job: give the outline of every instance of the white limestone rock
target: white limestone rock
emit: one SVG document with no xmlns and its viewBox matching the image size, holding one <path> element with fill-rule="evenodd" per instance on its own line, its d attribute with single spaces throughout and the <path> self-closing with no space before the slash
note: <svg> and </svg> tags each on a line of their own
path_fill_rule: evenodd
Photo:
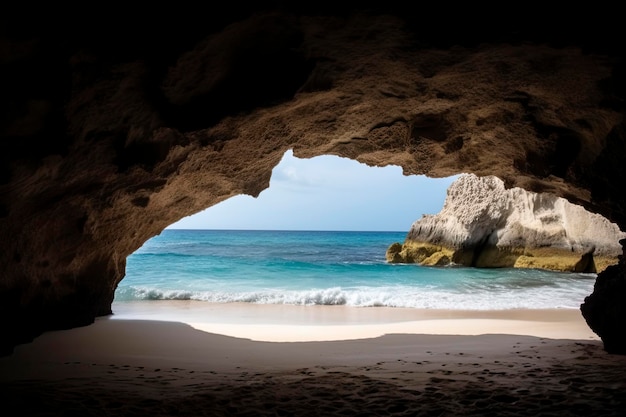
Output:
<svg viewBox="0 0 626 417">
<path fill-rule="evenodd" d="M 450 263 L 482 267 L 525 267 L 584 272 L 597 272 L 616 262 L 622 250 L 619 240 L 626 237 L 626 233 L 602 216 L 588 211 L 563 199 L 550 194 L 528 192 L 520 188 L 506 189 L 503 182 L 495 176 L 481 177 L 471 174 L 463 174 L 449 187 L 443 209 L 437 215 L 426 215 L 412 224 L 403 246 L 391 246 L 386 254 L 388 262 L 415 262 L 427 265 L 439 265 Z"/>
</svg>

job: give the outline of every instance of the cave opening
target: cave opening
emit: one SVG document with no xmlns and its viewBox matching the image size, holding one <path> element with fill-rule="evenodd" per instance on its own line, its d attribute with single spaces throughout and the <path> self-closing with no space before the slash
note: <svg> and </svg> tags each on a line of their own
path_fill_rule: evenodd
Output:
<svg viewBox="0 0 626 417">
<path fill-rule="evenodd" d="M 441 210 L 450 187 L 461 175 L 438 179 L 403 175 L 400 167 L 371 167 L 349 159 L 329 155 L 306 159 L 295 158 L 289 150 L 273 171 L 269 187 L 257 197 L 239 195 L 172 224 L 128 257 L 125 277 L 118 286 L 113 306 L 113 318 L 147 318 L 187 322 L 206 330 L 234 336 L 246 336 L 268 341 L 316 340 L 348 337 L 348 332 L 339 335 L 329 330 L 328 324 L 366 324 L 375 335 L 400 323 L 441 316 L 479 319 L 495 312 L 508 320 L 521 310 L 528 310 L 532 316 L 541 311 L 562 309 L 577 316 L 580 302 L 592 291 L 596 273 L 569 273 L 539 269 L 465 267 L 458 265 L 437 268 L 407 263 L 389 263 L 385 258 L 386 249 L 395 242 L 404 241 L 411 226 L 417 219 L 434 215 Z M 281 332 L 267 331 L 267 324 L 280 325 Z"/>
</svg>

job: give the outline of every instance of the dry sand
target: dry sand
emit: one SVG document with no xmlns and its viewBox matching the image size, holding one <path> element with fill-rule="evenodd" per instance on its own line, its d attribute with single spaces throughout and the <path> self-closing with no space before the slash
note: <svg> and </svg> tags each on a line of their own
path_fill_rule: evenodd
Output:
<svg viewBox="0 0 626 417">
<path fill-rule="evenodd" d="M 578 310 L 522 310 L 491 312 L 428 311 L 412 309 L 280 306 L 261 306 L 245 304 L 216 305 L 192 302 L 158 302 L 114 305 L 115 315 L 81 328 L 45 333 L 32 343 L 19 346 L 11 356 L 0 358 L 0 394 L 4 416 L 391 416 L 624 416 L 626 411 L 626 356 L 610 355 L 603 351 L 601 341 L 588 329 Z"/>
</svg>

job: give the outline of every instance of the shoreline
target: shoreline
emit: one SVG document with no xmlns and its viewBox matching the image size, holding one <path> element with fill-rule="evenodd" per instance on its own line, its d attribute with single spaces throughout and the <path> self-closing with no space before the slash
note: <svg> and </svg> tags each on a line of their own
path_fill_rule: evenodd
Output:
<svg viewBox="0 0 626 417">
<path fill-rule="evenodd" d="M 348 340 L 378 337 L 387 334 L 423 334 L 454 335 L 511 334 L 560 339 L 601 340 L 598 336 L 590 329 L 578 309 L 551 309 L 467 310 L 423 309 L 386 307 L 355 307 L 340 305 L 309 306 L 277 304 L 228 303 L 213 303 L 189 300 L 155 300 L 113 303 L 113 315 L 101 319 L 118 320 L 152 320 L 181 322 L 201 331 L 257 341 L 287 342 Z"/>
</svg>

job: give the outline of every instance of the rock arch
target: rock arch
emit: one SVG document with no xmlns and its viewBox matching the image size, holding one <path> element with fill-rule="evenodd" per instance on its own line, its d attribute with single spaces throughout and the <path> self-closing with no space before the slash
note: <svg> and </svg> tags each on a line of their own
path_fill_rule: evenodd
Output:
<svg viewBox="0 0 626 417">
<path fill-rule="evenodd" d="M 502 177 L 506 185 L 555 194 L 601 214 L 625 228 L 626 208 L 622 187 L 626 174 L 622 158 L 625 153 L 623 48 L 621 34 L 611 15 L 601 15 L 604 25 L 590 37 L 584 22 L 602 13 L 588 10 L 577 16 L 544 14 L 538 22 L 523 13 L 503 23 L 465 14 L 458 22 L 444 10 L 410 11 L 394 4 L 325 10 L 320 6 L 275 7 L 275 2 L 256 2 L 254 6 L 237 6 L 207 18 L 205 13 L 154 9 L 120 14 L 115 10 L 103 10 L 97 22 L 75 14 L 53 20 L 24 11 L 4 15 L 2 25 L 2 93 L 0 196 L 0 267 L 0 319 L 4 352 L 46 330 L 90 324 L 97 316 L 109 314 L 116 284 L 123 278 L 126 257 L 170 223 L 238 194 L 257 195 L 268 186 L 271 171 L 288 148 L 298 157 L 333 154 L 376 166 L 401 165 L 405 173 L 442 177 L 465 172 Z M 591 299 L 584 315 L 605 341 L 612 351 L 626 352 L 625 336 L 612 336 L 624 312 L 609 308 L 600 297 Z M 624 264 L 612 268 L 603 282 L 623 282 Z M 626 292 L 607 291 L 622 300 Z"/>
</svg>

